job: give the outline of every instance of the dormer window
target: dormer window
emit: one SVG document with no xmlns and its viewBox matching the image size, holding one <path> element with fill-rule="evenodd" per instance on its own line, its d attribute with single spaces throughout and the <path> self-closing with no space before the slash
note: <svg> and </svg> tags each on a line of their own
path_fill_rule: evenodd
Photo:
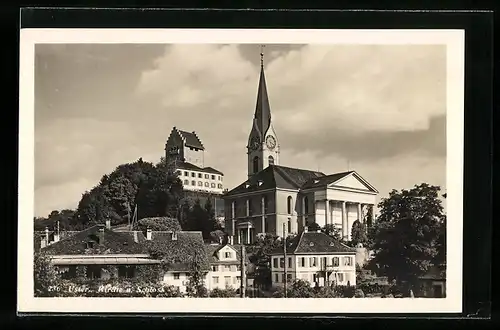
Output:
<svg viewBox="0 0 500 330">
<path fill-rule="evenodd" d="M 316 185 L 319 181 L 320 180 L 314 180 L 314 182 Z"/>
<path fill-rule="evenodd" d="M 93 241 L 90 241 L 86 242 L 86 248 L 89 249 L 93 248 L 94 247 L 94 243 Z"/>
<path fill-rule="evenodd" d="M 228 259 L 231 258 L 231 252 L 225 252 L 224 255 L 224 257 Z"/>
<path fill-rule="evenodd" d="M 258 182 L 258 186 L 261 186 L 263 183 L 263 181 L 259 180 Z"/>
<path fill-rule="evenodd" d="M 311 246 L 314 246 L 314 244 L 315 243 L 311 242 L 310 241 L 309 246 L 313 247 Z"/>
<path fill-rule="evenodd" d="M 330 242 L 329 244 L 330 246 L 334 246 L 334 242 Z"/>
<path fill-rule="evenodd" d="M 249 188 L 250 186 L 250 184 L 249 183 L 245 183 L 245 188 Z"/>
</svg>

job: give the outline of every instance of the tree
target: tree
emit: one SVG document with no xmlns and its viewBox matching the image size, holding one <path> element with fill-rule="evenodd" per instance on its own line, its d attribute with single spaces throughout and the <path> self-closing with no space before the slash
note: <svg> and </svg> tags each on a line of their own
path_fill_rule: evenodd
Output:
<svg viewBox="0 0 500 330">
<path fill-rule="evenodd" d="M 341 234 L 339 228 L 333 224 L 327 224 L 321 229 L 322 231 L 322 232 L 336 239 L 337 240 L 341 240 Z"/>
<path fill-rule="evenodd" d="M 361 243 L 364 247 L 366 245 L 368 241 L 367 232 L 365 224 L 357 220 L 353 222 L 351 232 L 351 245 L 354 246 Z"/>
<path fill-rule="evenodd" d="M 179 211 L 179 217 L 178 215 L 179 222 L 182 228 L 182 229 L 187 231 L 190 230 L 190 221 L 189 223 L 190 218 L 191 206 L 188 199 L 184 199 L 181 204 Z"/>
<path fill-rule="evenodd" d="M 386 276 L 391 280 L 395 280 L 398 285 L 405 284 L 413 288 L 419 276 L 423 275 L 430 267 L 438 254 L 438 246 L 439 230 L 445 218 L 439 195 L 440 187 L 422 183 L 409 190 L 393 191 L 379 203 L 380 214 L 375 225 L 373 249 L 374 257 L 371 262 L 377 266 L 377 274 Z"/>
<path fill-rule="evenodd" d="M 56 288 L 59 283 L 59 277 L 56 271 L 54 266 L 50 263 L 50 257 L 43 253 L 34 253 L 34 295 L 37 297 L 42 297 L 55 296 L 58 291 L 53 289 Z"/>
<path fill-rule="evenodd" d="M 220 230 L 221 228 L 215 217 L 215 211 L 213 208 L 212 203 L 210 198 L 208 198 L 205 203 L 204 207 L 205 215 L 204 214 L 205 219 L 202 220 L 202 230 L 204 238 L 210 238 L 210 233 L 216 230 Z"/>
<path fill-rule="evenodd" d="M 266 234 L 263 236 L 259 236 L 254 244 L 256 251 L 253 255 L 249 256 L 250 261 L 255 265 L 255 284 L 262 286 L 267 287 L 271 285 L 271 278 L 270 263 L 271 259 L 270 254 L 278 249 L 283 249 L 283 240 L 280 240 L 278 236 L 271 234 Z"/>
<path fill-rule="evenodd" d="M 314 223 L 311 223 L 307 225 L 308 229 L 308 231 L 314 232 L 322 229 L 321 228 L 316 222 L 312 222 Z"/>
<path fill-rule="evenodd" d="M 144 218 L 139 220 L 137 224 L 135 229 L 142 231 L 146 231 L 149 227 L 152 231 L 180 231 L 181 229 L 180 225 L 177 219 L 173 218 L 163 217 L 156 217 L 154 218 Z"/>
<path fill-rule="evenodd" d="M 207 290 L 204 284 L 204 279 L 206 271 L 204 270 L 202 256 L 197 252 L 194 253 L 193 260 L 191 263 L 191 268 L 189 274 L 189 281 L 186 290 L 188 297 L 206 297 L 208 294 Z"/>
</svg>

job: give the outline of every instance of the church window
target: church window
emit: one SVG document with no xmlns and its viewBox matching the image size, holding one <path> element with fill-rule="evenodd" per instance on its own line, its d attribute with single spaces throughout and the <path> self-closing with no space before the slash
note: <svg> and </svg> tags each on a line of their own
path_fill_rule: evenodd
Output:
<svg viewBox="0 0 500 330">
<path fill-rule="evenodd" d="M 252 201 L 253 200 L 249 199 L 247 201 L 247 216 L 251 216 L 252 214 Z"/>
<path fill-rule="evenodd" d="M 290 196 L 288 196 L 287 201 L 287 212 L 288 214 L 292 214 L 292 197 Z"/>
<path fill-rule="evenodd" d="M 256 155 L 253 159 L 253 173 L 257 173 L 259 170 L 259 157 L 257 156 Z"/>
<path fill-rule="evenodd" d="M 205 182 L 205 187 L 209 187 L 209 183 L 207 182 Z"/>
<path fill-rule="evenodd" d="M 189 185 L 189 180 L 184 180 L 184 185 Z"/>
<path fill-rule="evenodd" d="M 209 174 L 205 174 L 205 179 L 209 179 Z"/>
<path fill-rule="evenodd" d="M 203 182 L 202 181 L 198 181 L 198 186 L 203 186 Z"/>
<path fill-rule="evenodd" d="M 196 186 L 196 181 L 192 180 L 194 181 L 191 181 L 191 184 L 194 186 Z"/>
<path fill-rule="evenodd" d="M 309 207 L 308 198 L 306 195 L 304 198 L 304 214 L 307 214 L 305 215 L 309 214 Z"/>
<path fill-rule="evenodd" d="M 270 165 L 274 165 L 274 160 L 273 156 L 269 156 L 268 159 L 268 164 Z"/>
<path fill-rule="evenodd" d="M 211 183 L 211 188 L 215 188 L 216 186 L 216 184 L 215 183 Z"/>
<path fill-rule="evenodd" d="M 222 184 L 218 184 L 218 188 L 221 189 L 223 188 Z"/>
</svg>

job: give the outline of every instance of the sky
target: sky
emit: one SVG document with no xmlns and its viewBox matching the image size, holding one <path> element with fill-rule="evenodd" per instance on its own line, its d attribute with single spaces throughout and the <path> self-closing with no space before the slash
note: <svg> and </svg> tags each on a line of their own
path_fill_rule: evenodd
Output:
<svg viewBox="0 0 500 330">
<path fill-rule="evenodd" d="M 37 44 L 35 48 L 35 217 L 46 216 L 53 210 L 76 207 L 83 193 L 95 186 L 103 175 L 112 172 L 118 165 L 139 160 L 157 162 L 164 154 L 164 145 L 173 126 L 188 131 L 196 131 L 205 147 L 205 165 L 223 171 L 225 188 L 233 188 L 247 178 L 246 146 L 254 115 L 260 66 L 260 45 L 248 44 L 214 45 L 210 44 Z M 264 64 L 273 125 L 280 145 L 280 165 L 321 171 L 327 174 L 353 169 L 380 191 L 378 199 L 386 197 L 392 189 L 407 189 L 424 182 L 446 188 L 446 45 L 356 45 L 265 45 Z"/>
</svg>

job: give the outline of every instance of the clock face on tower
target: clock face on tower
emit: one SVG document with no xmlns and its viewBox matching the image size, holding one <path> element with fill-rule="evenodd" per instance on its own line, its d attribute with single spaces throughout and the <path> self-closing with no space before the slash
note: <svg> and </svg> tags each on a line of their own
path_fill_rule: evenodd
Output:
<svg viewBox="0 0 500 330">
<path fill-rule="evenodd" d="M 255 136 L 251 138 L 249 148 L 252 150 L 256 150 L 258 149 L 260 145 L 260 141 L 259 137 Z"/>
<path fill-rule="evenodd" d="M 266 144 L 268 148 L 272 150 L 273 149 L 276 147 L 276 141 L 274 137 L 272 136 L 267 136 L 266 139 Z"/>
</svg>

